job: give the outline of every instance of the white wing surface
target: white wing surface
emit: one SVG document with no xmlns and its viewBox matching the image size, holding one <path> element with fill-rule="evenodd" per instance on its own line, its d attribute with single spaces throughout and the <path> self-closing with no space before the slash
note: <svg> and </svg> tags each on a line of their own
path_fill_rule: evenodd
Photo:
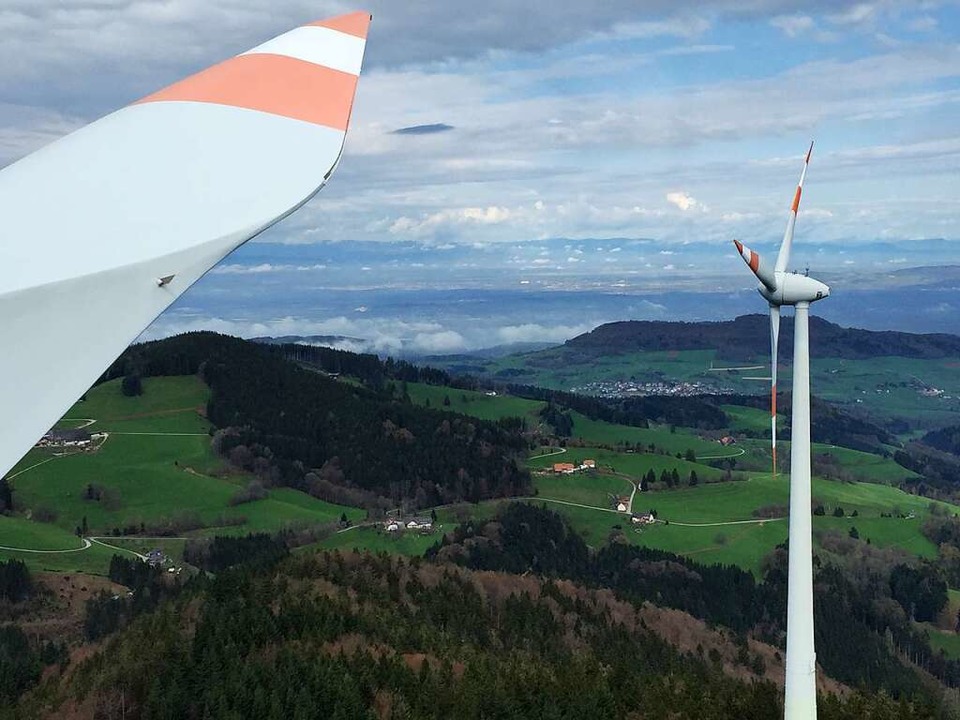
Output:
<svg viewBox="0 0 960 720">
<path fill-rule="evenodd" d="M 61 139 L 0 171 L 0 407 L 4 416 L 0 442 L 0 476 L 7 472 L 119 354 L 169 305 L 226 255 L 303 204 L 324 185 L 340 159 L 362 61 L 370 15 L 355 13 L 300 27 L 147 97 Z"/>
</svg>

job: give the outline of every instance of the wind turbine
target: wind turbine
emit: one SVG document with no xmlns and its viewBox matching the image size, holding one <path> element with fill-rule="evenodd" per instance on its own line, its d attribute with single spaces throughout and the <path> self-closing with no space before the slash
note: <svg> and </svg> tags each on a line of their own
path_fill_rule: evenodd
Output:
<svg viewBox="0 0 960 720">
<path fill-rule="evenodd" d="M 809 305 L 830 295 L 828 285 L 802 274 L 785 271 L 789 262 L 803 182 L 813 149 L 811 141 L 796 190 L 782 243 L 773 270 L 753 251 L 735 239 L 737 250 L 760 281 L 759 292 L 769 302 L 771 339 L 771 417 L 774 472 L 776 474 L 776 398 L 777 354 L 781 306 L 787 305 L 795 307 L 790 486 L 787 633 L 785 696 L 785 720 L 808 720 L 816 717 L 816 657 L 814 644 L 811 497 L 810 400 L 809 391 Z"/>
</svg>

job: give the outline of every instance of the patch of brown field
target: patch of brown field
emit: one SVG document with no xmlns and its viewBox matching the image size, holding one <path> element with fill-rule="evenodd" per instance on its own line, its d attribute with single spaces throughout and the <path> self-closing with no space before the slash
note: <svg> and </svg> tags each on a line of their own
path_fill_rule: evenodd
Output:
<svg viewBox="0 0 960 720">
<path fill-rule="evenodd" d="M 679 610 L 658 607 L 645 603 L 639 613 L 647 627 L 673 646 L 684 652 L 696 655 L 701 651 L 706 658 L 712 649 L 720 653 L 724 672 L 728 675 L 744 681 L 760 678 L 770 681 L 782 689 L 784 685 L 784 665 L 783 654 L 775 647 L 749 637 L 747 642 L 750 655 L 758 655 L 764 660 L 765 670 L 761 676 L 756 675 L 753 670 L 737 663 L 736 659 L 738 651 L 731 633 L 724 629 L 711 629 L 705 622 Z M 820 692 L 844 696 L 851 692 L 849 687 L 828 677 L 820 667 L 817 676 L 817 685 Z"/>
<path fill-rule="evenodd" d="M 348 633 L 332 641 L 324 643 L 321 648 L 324 653 L 330 655 L 338 655 L 342 653 L 348 657 L 352 657 L 358 653 L 364 652 L 378 659 L 385 656 L 392 657 L 397 653 L 388 646 L 371 642 L 364 636 L 356 633 Z"/>
<path fill-rule="evenodd" d="M 435 655 L 427 653 L 403 653 L 401 657 L 407 667 L 414 671 L 419 673 L 425 661 L 429 664 L 431 668 L 437 668 L 442 663 Z M 462 669 L 460 674 L 455 674 L 458 680 L 462 674 Z M 462 662 L 458 664 L 463 668 Z"/>
<path fill-rule="evenodd" d="M 50 591 L 61 605 L 61 609 L 66 610 L 72 615 L 83 616 L 86 601 L 104 591 L 114 594 L 123 594 L 127 593 L 127 588 L 101 576 L 89 575 L 81 573 L 66 573 L 40 572 L 34 576 L 41 585 Z"/>
<path fill-rule="evenodd" d="M 45 593 L 28 613 L 18 619 L 19 626 L 29 635 L 48 640 L 66 641 L 71 644 L 83 643 L 83 625 L 86 601 L 103 591 L 113 594 L 125 594 L 127 589 L 103 577 L 76 573 L 65 574 L 49 572 L 38 572 L 32 576 Z"/>
</svg>

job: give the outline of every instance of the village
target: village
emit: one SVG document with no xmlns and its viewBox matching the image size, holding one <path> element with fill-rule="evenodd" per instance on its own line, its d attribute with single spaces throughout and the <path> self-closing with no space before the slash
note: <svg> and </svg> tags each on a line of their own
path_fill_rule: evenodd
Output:
<svg viewBox="0 0 960 720">
<path fill-rule="evenodd" d="M 678 397 L 702 395 L 717 395 L 732 392 L 730 388 L 719 388 L 714 385 L 700 382 L 667 382 L 663 381 L 643 382 L 632 380 L 603 380 L 572 388 L 573 392 L 607 398 L 620 398 L 630 396 L 671 396 Z"/>
</svg>

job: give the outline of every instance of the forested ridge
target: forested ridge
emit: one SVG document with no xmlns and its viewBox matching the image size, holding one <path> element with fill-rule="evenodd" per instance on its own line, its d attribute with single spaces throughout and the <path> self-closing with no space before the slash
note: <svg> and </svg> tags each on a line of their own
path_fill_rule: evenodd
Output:
<svg viewBox="0 0 960 720">
<path fill-rule="evenodd" d="M 476 569 L 535 573 L 613 590 L 621 597 L 637 603 L 645 601 L 682 610 L 698 618 L 782 646 L 785 638 L 787 567 L 784 547 L 770 557 L 760 582 L 752 574 L 734 566 L 707 565 L 663 551 L 613 541 L 593 553 L 561 516 L 545 508 L 513 503 L 492 520 L 467 522 L 432 548 L 426 556 Z M 873 548 L 862 542 L 828 537 L 816 563 L 815 602 L 818 661 L 829 676 L 853 686 L 885 691 L 899 697 L 923 692 L 923 679 L 914 666 L 903 663 L 904 656 L 951 687 L 960 687 L 960 664 L 933 650 L 923 632 L 916 629 L 912 620 L 928 620 L 947 604 L 946 586 L 938 569 L 897 553 Z"/>
<path fill-rule="evenodd" d="M 529 445 L 514 423 L 485 421 L 420 407 L 395 397 L 394 389 L 377 389 L 337 381 L 285 359 L 283 347 L 265 346 L 211 333 L 193 333 L 132 347 L 107 371 L 103 378 L 197 373 L 211 388 L 212 395 L 205 412 L 217 429 L 215 448 L 240 468 L 256 473 L 271 484 L 287 485 L 332 501 L 366 505 L 389 504 L 410 497 L 418 507 L 529 493 L 529 474 L 516 462 Z M 325 354 L 363 377 L 383 379 L 386 365 L 374 357 L 331 352 Z M 419 372 L 410 365 L 406 372 Z"/>
<path fill-rule="evenodd" d="M 765 315 L 749 314 L 730 321 L 710 322 L 627 321 L 604 324 L 589 332 L 567 341 L 562 348 L 581 353 L 605 354 L 645 351 L 668 351 L 716 349 L 720 359 L 741 361 L 769 355 L 769 320 Z M 924 359 L 960 356 L 960 337 L 947 334 L 916 334 L 892 331 L 873 331 L 842 327 L 813 315 L 810 319 L 811 353 L 813 357 L 835 357 L 851 359 L 890 356 Z M 793 342 L 793 318 L 787 315 L 781 320 L 780 351 L 784 357 L 791 357 Z"/>
<path fill-rule="evenodd" d="M 64 675 L 53 673 L 17 707 L 0 707 L 0 718 L 60 717 L 147 720 L 162 718 L 352 719 L 357 718 L 647 718 L 651 720 L 771 719 L 782 717 L 780 689 L 771 679 L 783 676 L 770 647 L 709 627 L 681 614 L 670 614 L 578 583 L 538 575 L 474 570 L 446 563 L 355 553 L 321 552 L 271 561 L 254 568 L 243 564 L 211 576 L 199 576 L 153 610 L 138 615 Z M 937 699 L 850 691 L 843 700 L 833 695 L 821 697 L 820 717 L 826 720 L 872 718 L 914 720 L 937 717 Z M 137 572 L 116 563 L 117 574 Z"/>
</svg>

